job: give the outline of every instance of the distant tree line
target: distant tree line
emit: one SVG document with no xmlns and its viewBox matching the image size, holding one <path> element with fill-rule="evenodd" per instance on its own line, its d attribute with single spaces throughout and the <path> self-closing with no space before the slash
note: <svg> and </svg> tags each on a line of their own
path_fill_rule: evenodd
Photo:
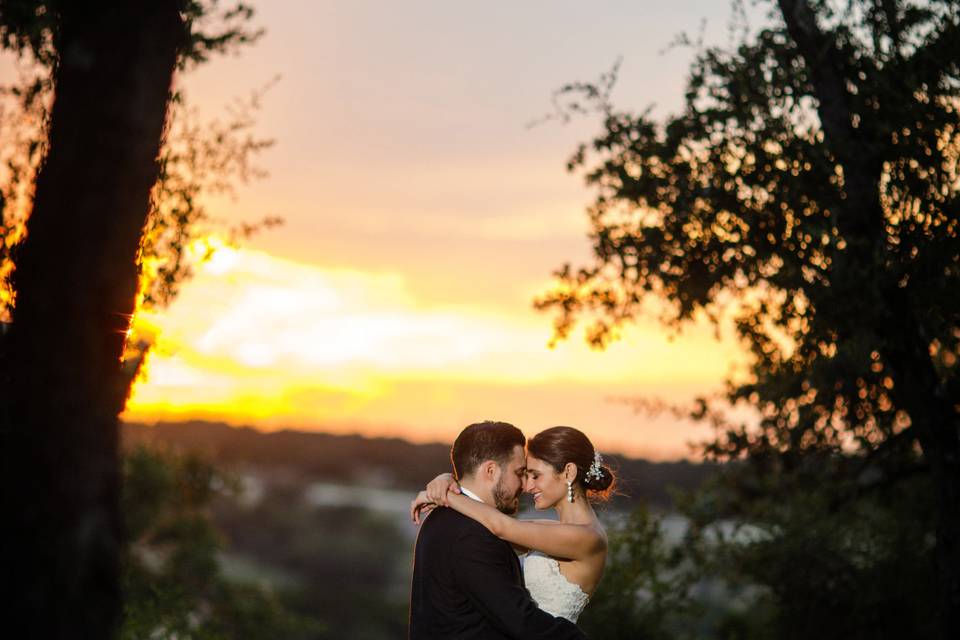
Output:
<svg viewBox="0 0 960 640">
<path fill-rule="evenodd" d="M 266 433 L 250 428 L 238 428 L 220 423 L 193 421 L 181 423 L 158 423 L 150 426 L 136 423 L 123 424 L 123 435 L 128 447 L 139 444 L 160 445 L 185 452 L 200 453 L 228 468 L 281 469 L 288 473 L 301 474 L 304 478 L 362 485 L 385 485 L 396 489 L 419 490 L 438 473 L 450 470 L 450 444 L 415 444 L 399 438 L 380 438 L 284 430 Z M 673 508 L 674 491 L 695 489 L 717 472 L 717 464 L 684 461 L 656 462 L 609 454 L 606 457 L 617 472 L 619 487 L 611 502 L 612 508 L 623 509 L 642 501 L 661 509 Z"/>
</svg>

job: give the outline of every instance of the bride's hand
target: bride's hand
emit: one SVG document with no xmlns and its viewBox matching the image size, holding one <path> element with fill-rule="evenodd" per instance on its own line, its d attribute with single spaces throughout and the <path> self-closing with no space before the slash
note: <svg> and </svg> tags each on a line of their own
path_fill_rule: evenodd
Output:
<svg viewBox="0 0 960 640">
<path fill-rule="evenodd" d="M 460 489 L 458 484 L 450 473 L 444 473 L 439 475 L 427 485 L 425 493 L 427 498 L 432 502 L 438 505 L 449 506 L 449 502 L 447 498 L 448 491 L 459 494 Z"/>
<path fill-rule="evenodd" d="M 411 508 L 410 513 L 411 519 L 415 524 L 419 525 L 422 521 L 438 504 L 429 499 L 425 491 L 421 491 L 411 503 Z"/>
</svg>

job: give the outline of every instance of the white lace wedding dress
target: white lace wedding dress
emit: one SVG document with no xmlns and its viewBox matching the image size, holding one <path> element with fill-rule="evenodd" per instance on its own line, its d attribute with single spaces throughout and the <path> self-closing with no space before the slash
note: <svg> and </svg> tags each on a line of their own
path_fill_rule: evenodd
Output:
<svg viewBox="0 0 960 640">
<path fill-rule="evenodd" d="M 575 623 L 590 597 L 576 584 L 569 581 L 560 571 L 558 561 L 538 551 L 531 551 L 521 556 L 525 584 L 532 598 L 539 608 L 557 617 L 563 617 Z"/>
</svg>

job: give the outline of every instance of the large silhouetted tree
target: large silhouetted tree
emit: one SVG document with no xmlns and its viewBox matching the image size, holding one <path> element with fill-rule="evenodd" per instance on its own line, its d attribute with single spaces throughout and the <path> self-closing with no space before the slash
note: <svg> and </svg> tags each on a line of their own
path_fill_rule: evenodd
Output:
<svg viewBox="0 0 960 640">
<path fill-rule="evenodd" d="M 120 613 L 119 562 L 121 546 L 117 417 L 130 380 L 121 360 L 137 293 L 138 257 L 153 188 L 159 174 L 158 158 L 175 68 L 250 37 L 243 29 L 205 30 L 201 21 L 216 3 L 181 0 L 151 0 L 133 3 L 102 0 L 91 3 L 0 1 L 0 38 L 4 47 L 29 52 L 39 63 L 53 66 L 53 98 L 43 159 L 37 175 L 24 239 L 16 245 L 12 322 L 0 341 L 0 434 L 2 438 L 4 515 L 2 550 L 5 560 L 3 601 L 8 625 L 30 637 L 112 637 L 116 632 Z M 228 20 L 250 15 L 240 3 L 225 12 Z"/>
<path fill-rule="evenodd" d="M 664 322 L 678 328 L 702 312 L 719 323 L 730 316 L 752 359 L 746 380 L 729 383 L 728 401 L 749 403 L 759 410 L 759 424 L 728 426 L 707 452 L 725 459 L 745 458 L 769 473 L 791 472 L 810 464 L 842 467 L 864 491 L 918 471 L 930 477 L 937 507 L 935 544 L 942 637 L 953 637 L 960 625 L 960 384 L 957 374 L 960 340 L 960 5 L 954 1 L 850 0 L 781 0 L 771 4 L 771 25 L 743 37 L 736 47 L 700 50 L 691 70 L 683 112 L 662 120 L 612 109 L 604 85 L 573 85 L 567 91 L 585 92 L 604 115 L 604 132 L 571 159 L 571 168 L 582 168 L 599 195 L 589 211 L 596 262 L 581 269 L 561 268 L 556 286 L 536 303 L 557 312 L 556 336 L 565 337 L 579 318 L 588 320 L 588 339 L 601 348 L 654 297 L 667 301 Z"/>
</svg>

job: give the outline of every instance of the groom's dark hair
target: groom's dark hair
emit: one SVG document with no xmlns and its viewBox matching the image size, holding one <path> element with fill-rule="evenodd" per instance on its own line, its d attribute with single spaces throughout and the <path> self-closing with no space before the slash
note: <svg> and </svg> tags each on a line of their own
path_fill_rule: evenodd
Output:
<svg viewBox="0 0 960 640">
<path fill-rule="evenodd" d="M 451 459 L 454 469 L 454 474 L 458 481 L 471 474 L 486 460 L 492 460 L 502 466 L 510 459 L 516 446 L 525 446 L 526 441 L 522 432 L 514 425 L 504 422 L 484 421 L 467 426 L 458 436 L 451 450 Z"/>
</svg>

